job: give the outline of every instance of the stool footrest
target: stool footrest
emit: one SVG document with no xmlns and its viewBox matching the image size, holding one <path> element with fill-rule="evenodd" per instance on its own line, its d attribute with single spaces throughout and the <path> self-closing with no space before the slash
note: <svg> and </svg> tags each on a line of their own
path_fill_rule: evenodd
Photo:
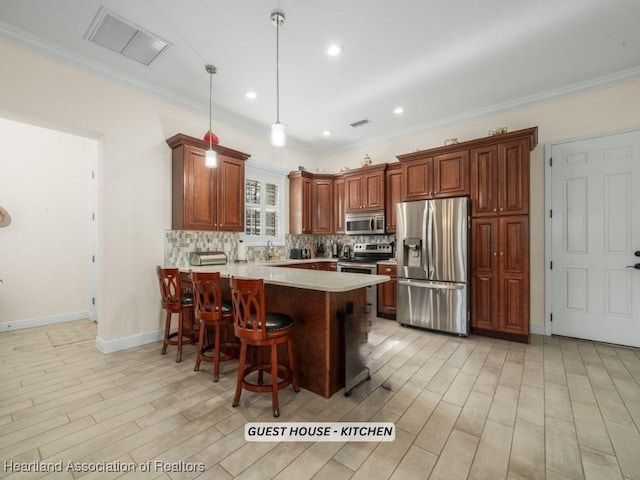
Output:
<svg viewBox="0 0 640 480">
<path fill-rule="evenodd" d="M 245 369 L 242 381 L 243 388 L 255 392 L 271 392 L 273 388 L 272 383 L 266 384 L 257 384 L 249 381 L 245 378 L 252 373 L 261 370 L 269 374 L 271 373 L 271 363 L 262 363 L 251 366 Z M 293 382 L 293 372 L 289 366 L 285 364 L 277 364 L 279 374 L 278 379 L 281 379 L 280 374 L 282 373 L 282 379 L 277 382 L 278 390 L 284 388 Z"/>
</svg>

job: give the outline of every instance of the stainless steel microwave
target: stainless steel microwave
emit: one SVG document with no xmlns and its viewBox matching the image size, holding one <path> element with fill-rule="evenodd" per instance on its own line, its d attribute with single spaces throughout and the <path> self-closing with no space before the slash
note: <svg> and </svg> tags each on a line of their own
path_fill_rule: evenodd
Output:
<svg viewBox="0 0 640 480">
<path fill-rule="evenodd" d="M 377 234 L 385 234 L 385 213 L 383 209 L 379 211 L 365 212 L 346 213 L 346 234 L 358 235 Z"/>
</svg>

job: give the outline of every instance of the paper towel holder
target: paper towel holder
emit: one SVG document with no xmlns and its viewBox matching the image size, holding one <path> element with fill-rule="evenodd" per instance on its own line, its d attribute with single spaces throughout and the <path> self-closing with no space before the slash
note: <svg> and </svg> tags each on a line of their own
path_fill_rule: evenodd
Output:
<svg viewBox="0 0 640 480">
<path fill-rule="evenodd" d="M 235 263 L 247 263 L 246 254 L 246 246 L 243 240 L 241 238 L 238 242 L 237 249 L 237 253 L 235 261 Z"/>
</svg>

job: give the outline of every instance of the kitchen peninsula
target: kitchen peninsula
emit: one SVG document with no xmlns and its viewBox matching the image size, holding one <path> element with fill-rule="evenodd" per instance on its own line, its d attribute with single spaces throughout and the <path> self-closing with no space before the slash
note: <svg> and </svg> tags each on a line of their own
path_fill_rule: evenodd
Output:
<svg viewBox="0 0 640 480">
<path fill-rule="evenodd" d="M 281 263 L 273 266 L 248 263 L 242 264 L 229 264 L 181 268 L 181 271 L 220 272 L 223 285 L 223 295 L 229 296 L 228 277 L 232 276 L 265 280 L 266 310 L 288 314 L 294 319 L 294 345 L 297 376 L 301 387 L 328 398 L 345 386 L 345 356 L 351 353 L 345 348 L 344 329 L 366 324 L 366 287 L 389 281 L 389 276 L 345 273 L 289 268 Z"/>
</svg>

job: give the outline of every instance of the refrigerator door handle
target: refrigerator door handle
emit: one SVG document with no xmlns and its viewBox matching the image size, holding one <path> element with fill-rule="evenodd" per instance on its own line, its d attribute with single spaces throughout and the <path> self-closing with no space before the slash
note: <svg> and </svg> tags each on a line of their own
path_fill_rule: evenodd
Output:
<svg viewBox="0 0 640 480">
<path fill-rule="evenodd" d="M 427 213 L 426 230 L 426 256 L 427 260 L 426 263 L 427 274 L 427 278 L 433 279 L 435 271 L 434 267 L 433 250 L 433 206 L 428 203 L 426 209 Z"/>
<path fill-rule="evenodd" d="M 424 282 L 412 280 L 405 280 L 397 279 L 398 285 L 399 285 L 437 290 L 463 290 L 467 284 L 454 283 L 432 282 Z"/>
<path fill-rule="evenodd" d="M 430 267 L 429 263 L 430 259 L 428 255 L 428 250 L 426 238 L 426 230 L 425 230 L 428 220 L 428 216 L 429 206 L 428 201 L 424 201 L 424 206 L 422 224 L 421 252 L 422 257 L 423 261 L 423 270 L 424 268 L 426 278 L 429 278 L 429 271 Z"/>
</svg>

